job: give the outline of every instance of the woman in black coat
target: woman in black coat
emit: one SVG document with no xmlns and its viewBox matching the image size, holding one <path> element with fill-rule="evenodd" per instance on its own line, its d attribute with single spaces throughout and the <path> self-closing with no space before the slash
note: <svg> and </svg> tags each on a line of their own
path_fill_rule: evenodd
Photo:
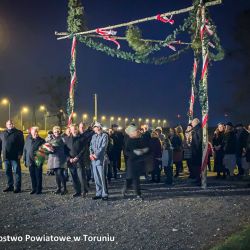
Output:
<svg viewBox="0 0 250 250">
<path fill-rule="evenodd" d="M 125 149 L 127 157 L 128 157 L 127 162 L 126 178 L 124 187 L 122 192 L 124 197 L 125 196 L 126 196 L 127 191 L 133 182 L 134 187 L 137 198 L 141 199 L 140 180 L 140 175 L 143 171 L 144 163 L 147 156 L 150 150 L 150 147 L 147 142 L 140 134 L 136 126 L 131 125 L 124 131 L 128 134 L 129 138 L 127 141 Z"/>
<path fill-rule="evenodd" d="M 212 144 L 214 149 L 214 168 L 217 173 L 217 178 L 220 178 L 221 171 L 223 174 L 224 179 L 226 175 L 226 173 L 225 168 L 223 162 L 224 153 L 223 149 L 223 145 L 224 133 L 225 129 L 224 125 L 220 123 L 214 133 Z"/>
</svg>

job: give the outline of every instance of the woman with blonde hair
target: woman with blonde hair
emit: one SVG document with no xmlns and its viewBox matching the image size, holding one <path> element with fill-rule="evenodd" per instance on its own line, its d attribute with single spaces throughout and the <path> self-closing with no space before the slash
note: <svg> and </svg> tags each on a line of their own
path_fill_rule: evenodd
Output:
<svg viewBox="0 0 250 250">
<path fill-rule="evenodd" d="M 48 167 L 49 169 L 53 169 L 55 173 L 57 186 L 57 190 L 53 193 L 63 195 L 67 193 L 66 182 L 66 178 L 64 172 L 64 168 L 66 160 L 65 149 L 65 145 L 63 139 L 61 135 L 61 130 L 59 126 L 54 126 L 53 129 L 53 133 L 46 141 L 52 144 L 53 144 L 53 152 L 49 154 L 48 161 Z"/>
</svg>

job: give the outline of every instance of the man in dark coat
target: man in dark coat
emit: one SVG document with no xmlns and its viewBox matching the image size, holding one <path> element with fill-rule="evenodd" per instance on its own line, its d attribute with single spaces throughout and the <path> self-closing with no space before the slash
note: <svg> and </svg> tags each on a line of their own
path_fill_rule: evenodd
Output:
<svg viewBox="0 0 250 250">
<path fill-rule="evenodd" d="M 124 136 L 122 132 L 120 131 L 118 131 L 118 126 L 117 124 L 113 124 L 112 126 L 112 130 L 111 139 L 113 140 L 112 157 L 113 166 L 114 172 L 114 178 L 116 178 L 117 173 L 117 169 L 120 170 L 121 168 L 121 153 L 123 148 L 124 142 Z"/>
<path fill-rule="evenodd" d="M 83 162 L 83 157 L 85 153 L 86 149 L 86 142 L 85 137 L 81 136 L 78 130 L 78 127 L 74 124 L 73 123 L 70 127 L 71 134 L 70 136 L 65 138 L 66 151 L 68 166 L 69 167 L 72 178 L 73 184 L 75 190 L 75 194 L 73 194 L 73 197 L 77 197 L 82 195 L 84 198 L 88 192 L 87 183 L 86 173 L 86 169 Z"/>
<path fill-rule="evenodd" d="M 238 124 L 235 126 L 236 130 L 236 163 L 238 167 L 239 174 L 238 175 L 240 176 L 244 174 L 244 170 L 242 167 L 242 160 L 243 148 L 245 148 L 247 143 L 248 135 L 248 131 L 244 128 L 242 124 Z"/>
<path fill-rule="evenodd" d="M 192 150 L 192 165 L 194 173 L 194 177 L 196 178 L 196 183 L 199 185 L 201 185 L 201 173 L 202 155 L 202 130 L 200 122 L 196 117 L 192 122 L 193 129 L 192 131 L 191 152 Z"/>
<path fill-rule="evenodd" d="M 15 128 L 13 123 L 10 119 L 6 123 L 6 130 L 0 134 L 0 143 L 2 148 L 2 152 L 3 160 L 5 166 L 5 170 L 8 182 L 8 186 L 2 191 L 5 192 L 14 191 L 14 193 L 17 193 L 21 192 L 21 170 L 20 159 L 22 156 L 24 141 L 23 133 Z M 15 176 L 15 188 L 14 190 L 14 185 L 13 174 L 12 169 L 13 169 Z"/>
<path fill-rule="evenodd" d="M 38 166 L 35 162 L 35 154 L 38 150 L 41 145 L 45 143 L 45 140 L 41 138 L 38 134 L 38 128 L 36 127 L 32 127 L 30 131 L 30 135 L 27 136 L 24 147 L 23 154 L 23 159 L 25 166 L 29 168 L 32 186 L 32 190 L 29 194 L 41 194 L 42 192 L 42 173 L 43 169 L 42 168 L 42 163 Z"/>
<path fill-rule="evenodd" d="M 127 142 L 125 150 L 128 157 L 126 173 L 126 178 L 124 186 L 122 193 L 125 198 L 126 195 L 128 190 L 132 184 L 133 183 L 135 194 L 136 194 L 138 199 L 141 199 L 140 178 L 141 173 L 142 173 L 145 161 L 145 157 L 150 151 L 150 146 L 146 140 L 141 136 L 136 126 L 131 125 L 126 128 L 125 132 L 128 134 L 129 138 Z"/>
<path fill-rule="evenodd" d="M 87 185 L 89 186 L 89 182 L 91 179 L 92 178 L 93 180 L 93 173 L 91 163 L 89 156 L 90 154 L 89 150 L 90 142 L 94 133 L 92 127 L 86 127 L 88 126 L 84 123 L 82 121 L 79 125 L 79 132 L 82 138 L 83 138 L 84 143 L 83 164 L 86 170 L 87 182 L 88 183 Z"/>
</svg>

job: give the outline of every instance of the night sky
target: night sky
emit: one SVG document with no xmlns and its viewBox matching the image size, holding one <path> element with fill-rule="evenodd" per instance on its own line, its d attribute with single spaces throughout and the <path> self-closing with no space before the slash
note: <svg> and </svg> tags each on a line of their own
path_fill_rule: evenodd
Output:
<svg viewBox="0 0 250 250">
<path fill-rule="evenodd" d="M 190 74 L 192 69 L 193 59 L 192 51 L 182 55 L 179 60 L 160 66 L 137 64 L 110 57 L 100 52 L 87 48 L 82 44 L 78 44 L 77 65 L 78 81 L 76 105 L 76 112 L 93 112 L 93 93 L 99 93 L 99 114 L 134 117 L 166 118 L 174 125 L 177 121 L 177 114 L 180 114 L 183 122 L 187 120 L 186 116 L 190 92 Z M 45 98 L 36 94 L 36 89 L 43 77 L 54 75 L 69 75 L 70 40 L 57 41 L 54 32 L 67 30 L 66 20 L 67 16 L 67 0 L 0 0 L 0 97 L 10 97 L 16 112 L 21 105 L 43 104 Z M 193 1 L 139 0 L 122 1 L 118 0 L 83 0 L 89 29 L 124 22 L 190 6 Z M 235 90 L 233 85 L 228 84 L 234 73 L 241 70 L 242 64 L 226 57 L 223 61 L 213 63 L 209 73 L 210 124 L 215 124 L 221 121 L 225 121 L 225 113 Z M 237 15 L 242 11 L 250 8 L 250 0 L 224 0 L 222 5 L 215 6 L 210 8 L 211 15 L 217 26 L 217 31 L 223 46 L 227 50 L 236 49 L 238 45 L 233 36 Z M 148 38 L 163 39 L 175 28 L 169 25 L 154 21 L 139 26 L 143 31 L 144 37 Z M 177 25 L 181 24 L 187 14 L 174 16 Z M 118 29 L 118 35 L 124 36 L 124 29 Z M 200 117 L 199 106 L 196 102 L 196 114 Z M 229 112 L 229 118 L 233 119 L 234 114 Z M 121 42 L 122 48 L 126 48 L 125 42 Z M 0 115 L 5 111 L 0 106 Z M 166 55 L 172 52 L 166 48 Z M 116 45 L 109 43 L 111 47 Z"/>
</svg>

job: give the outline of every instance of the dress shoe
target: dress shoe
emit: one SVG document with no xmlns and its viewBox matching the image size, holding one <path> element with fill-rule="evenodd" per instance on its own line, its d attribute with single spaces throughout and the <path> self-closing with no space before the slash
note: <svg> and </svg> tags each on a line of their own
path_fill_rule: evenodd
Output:
<svg viewBox="0 0 250 250">
<path fill-rule="evenodd" d="M 42 194 L 42 191 L 37 191 L 36 194 L 38 195 Z"/>
<path fill-rule="evenodd" d="M 75 198 L 76 197 L 82 196 L 81 195 L 81 193 L 76 193 L 71 196 Z"/>
<path fill-rule="evenodd" d="M 102 197 L 103 202 L 104 201 L 108 201 L 108 196 L 104 197 Z"/>
<path fill-rule="evenodd" d="M 33 189 L 30 193 L 31 195 L 36 193 L 35 189 L 34 191 Z"/>
<path fill-rule="evenodd" d="M 64 195 L 68 193 L 67 189 L 66 189 L 62 191 L 61 194 L 62 195 Z"/>
<path fill-rule="evenodd" d="M 52 192 L 55 194 L 61 194 L 61 189 L 57 189 L 58 190 Z"/>
<path fill-rule="evenodd" d="M 12 187 L 8 187 L 4 189 L 3 192 L 10 192 L 14 191 L 14 188 Z"/>
</svg>

